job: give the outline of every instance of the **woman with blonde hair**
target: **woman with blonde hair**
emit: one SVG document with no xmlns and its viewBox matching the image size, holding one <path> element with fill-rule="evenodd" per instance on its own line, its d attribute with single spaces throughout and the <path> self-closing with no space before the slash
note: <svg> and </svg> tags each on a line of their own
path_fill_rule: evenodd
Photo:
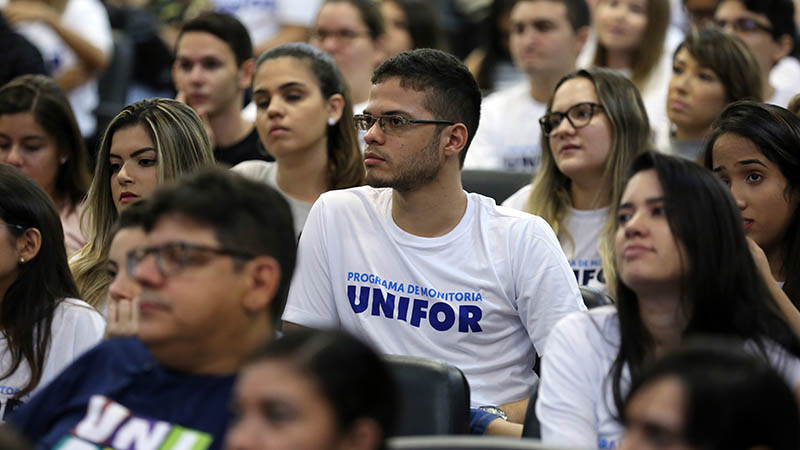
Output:
<svg viewBox="0 0 800 450">
<path fill-rule="evenodd" d="M 50 195 L 60 215 L 67 255 L 71 255 L 82 247 L 86 241 L 81 231 L 79 219 L 82 202 L 90 183 L 88 156 L 86 148 L 73 112 L 65 95 L 53 79 L 42 75 L 24 75 L 14 79 L 0 88 L 0 161 L 14 166 L 30 177 Z"/>
<path fill-rule="evenodd" d="M 605 277 L 602 271 L 602 260 L 598 245 L 603 228 L 614 221 L 608 217 L 608 205 L 621 192 L 626 168 L 635 157 L 646 149 L 650 131 L 647 113 L 635 85 L 623 75 L 607 69 L 595 68 L 571 73 L 559 81 L 547 107 L 547 112 L 540 120 L 542 131 L 542 163 L 531 184 L 524 187 L 510 197 L 503 205 L 541 216 L 549 223 L 558 237 L 580 284 L 605 290 Z"/>
<path fill-rule="evenodd" d="M 670 18 L 670 0 L 599 0 L 595 6 L 593 18 L 596 35 L 596 45 L 590 61 L 584 61 L 594 67 L 604 67 L 619 71 L 629 77 L 640 91 L 649 116 L 651 125 L 656 130 L 660 129 L 659 124 L 667 122 L 664 109 L 666 90 L 670 72 L 670 50 L 665 47 Z"/>
<path fill-rule="evenodd" d="M 253 79 L 253 101 L 257 108 L 256 125 L 261 141 L 274 157 L 276 162 L 245 161 L 232 169 L 253 179 L 264 182 L 278 189 L 288 201 L 292 210 L 297 236 L 301 232 L 313 202 L 323 193 L 332 189 L 341 189 L 363 185 L 365 181 L 365 171 L 355 129 L 350 95 L 343 77 L 332 58 L 307 44 L 293 43 L 279 46 L 264 53 L 258 59 Z"/>
<path fill-rule="evenodd" d="M 112 228 L 121 210 L 134 201 L 150 195 L 160 183 L 175 179 L 198 168 L 214 164 L 212 149 L 202 122 L 195 112 L 185 104 L 169 99 L 155 98 L 140 101 L 127 106 L 109 124 L 101 141 L 93 180 L 88 192 L 83 220 L 87 227 L 89 242 L 71 261 L 71 267 L 83 299 L 97 308 L 103 307 L 110 282 L 106 269 Z"/>
</svg>

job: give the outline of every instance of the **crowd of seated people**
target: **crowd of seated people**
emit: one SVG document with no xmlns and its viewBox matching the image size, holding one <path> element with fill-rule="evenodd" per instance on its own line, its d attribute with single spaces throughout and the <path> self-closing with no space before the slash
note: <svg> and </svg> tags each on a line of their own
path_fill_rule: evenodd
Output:
<svg viewBox="0 0 800 450">
<path fill-rule="evenodd" d="M 0 366 L 0 422 L 37 448 L 390 449 L 401 409 L 409 408 L 383 354 L 416 357 L 453 366 L 468 386 L 463 425 L 472 435 L 538 436 L 544 445 L 609 449 L 689 448 L 716 449 L 792 449 L 800 442 L 800 231 L 800 63 L 796 58 L 797 25 L 793 0 L 685 2 L 662 0 L 495 0 L 484 11 L 493 39 L 470 57 L 448 52 L 463 46 L 447 39 L 465 5 L 404 0 L 316 0 L 267 6 L 236 1 L 189 2 L 159 38 L 174 51 L 172 74 L 176 98 L 145 98 L 132 102 L 99 130 L 84 117 L 110 56 L 103 19 L 92 0 L 12 1 L 0 10 L 9 24 L 36 45 L 51 40 L 42 54 L 49 75 L 22 74 L 0 87 Z M 464 170 L 530 175 L 530 182 L 504 201 L 462 187 Z M 517 74 L 509 87 L 500 68 L 504 51 Z M 168 4 L 126 1 L 123 7 L 152 12 Z M 73 23 L 81 9 L 95 29 Z M 262 14 L 272 23 L 262 29 L 251 19 Z M 596 308 L 592 295 L 604 296 L 610 304 Z"/>
</svg>

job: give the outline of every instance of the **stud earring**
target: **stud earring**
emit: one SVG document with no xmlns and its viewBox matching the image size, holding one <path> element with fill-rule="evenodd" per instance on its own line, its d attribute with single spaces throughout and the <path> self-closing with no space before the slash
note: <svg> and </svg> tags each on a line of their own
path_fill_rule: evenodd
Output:
<svg viewBox="0 0 800 450">
<path fill-rule="evenodd" d="M 329 126 L 333 126 L 336 125 L 337 121 L 335 118 L 331 117 L 329 117 L 327 121 L 327 122 Z"/>
<path fill-rule="evenodd" d="M 19 262 L 21 263 L 25 263 L 25 261 L 24 257 L 20 257 Z"/>
</svg>

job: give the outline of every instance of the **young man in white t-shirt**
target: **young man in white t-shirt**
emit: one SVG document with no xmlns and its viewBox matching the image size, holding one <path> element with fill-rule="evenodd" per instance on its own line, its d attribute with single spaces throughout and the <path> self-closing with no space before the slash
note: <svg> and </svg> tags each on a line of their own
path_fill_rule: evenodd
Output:
<svg viewBox="0 0 800 450">
<path fill-rule="evenodd" d="M 456 57 L 437 50 L 421 49 L 390 57 L 374 71 L 370 98 L 364 114 L 355 116 L 357 127 L 366 131 L 365 161 L 368 186 L 324 193 L 312 208 L 299 243 L 297 272 L 292 284 L 283 320 L 287 323 L 316 328 L 342 328 L 371 343 L 382 353 L 418 356 L 441 360 L 459 367 L 469 380 L 473 406 L 500 405 L 508 414 L 509 420 L 521 423 L 530 391 L 537 377 L 532 370 L 536 353 L 542 354 L 549 331 L 560 317 L 584 307 L 574 277 L 552 229 L 539 217 L 496 206 L 492 199 L 463 191 L 461 184 L 462 161 L 479 122 L 480 90 L 465 66 Z"/>
<path fill-rule="evenodd" d="M 588 6 L 584 0 L 518 0 L 511 10 L 510 52 L 517 68 L 526 73 L 528 79 L 524 83 L 495 93 L 487 97 L 483 105 L 482 122 L 464 166 L 470 169 L 487 169 L 532 172 L 538 168 L 541 157 L 540 131 L 536 121 L 546 113 L 546 105 L 557 82 L 565 75 L 574 70 L 577 58 L 586 41 L 589 31 L 590 18 Z"/>
</svg>

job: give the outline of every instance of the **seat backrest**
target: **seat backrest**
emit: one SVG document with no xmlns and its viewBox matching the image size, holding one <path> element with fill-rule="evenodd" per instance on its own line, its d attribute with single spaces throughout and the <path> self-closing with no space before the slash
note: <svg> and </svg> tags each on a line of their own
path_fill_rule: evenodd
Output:
<svg viewBox="0 0 800 450">
<path fill-rule="evenodd" d="M 469 436 L 431 436 L 397 437 L 388 440 L 388 449 L 393 450 L 553 450 L 557 449 L 564 450 L 564 447 L 554 447 L 543 444 L 538 440 L 525 438 L 521 439 L 509 437 L 467 435 Z"/>
<path fill-rule="evenodd" d="M 496 203 L 500 204 L 522 187 L 531 182 L 532 177 L 531 173 L 493 170 L 482 170 L 468 169 L 462 171 L 462 184 L 464 189 L 468 192 L 475 192 L 495 199 Z"/>
<path fill-rule="evenodd" d="M 470 397 L 468 383 L 462 372 L 457 368 L 448 364 L 430 359 L 404 356 L 388 355 L 384 357 L 395 379 L 398 391 L 398 412 L 393 436 L 433 435 L 440 434 L 468 434 Z"/>
<path fill-rule="evenodd" d="M 610 296 L 596 289 L 586 286 L 578 286 L 583 299 L 585 306 L 589 309 L 595 308 L 600 306 L 611 305 L 613 302 Z"/>
<path fill-rule="evenodd" d="M 532 392 L 529 398 L 523 425 L 522 437 L 528 438 L 541 439 L 541 434 L 540 425 L 537 415 L 536 417 L 535 406 L 538 395 L 538 378 L 532 389 Z"/>
</svg>

